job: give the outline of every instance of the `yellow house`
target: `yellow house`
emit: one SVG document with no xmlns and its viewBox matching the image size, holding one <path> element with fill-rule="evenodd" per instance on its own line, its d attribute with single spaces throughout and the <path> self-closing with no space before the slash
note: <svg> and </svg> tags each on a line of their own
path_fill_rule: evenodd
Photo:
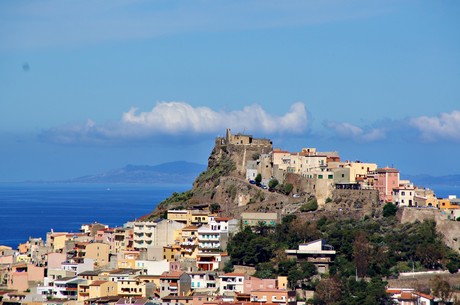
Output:
<svg viewBox="0 0 460 305">
<path fill-rule="evenodd" d="M 181 240 L 180 246 L 181 248 L 181 256 L 183 259 L 192 258 L 196 258 L 196 256 L 198 252 L 198 227 L 191 225 L 193 226 L 188 226 L 182 229 L 181 234 L 180 240 Z"/>
<path fill-rule="evenodd" d="M 106 266 L 109 262 L 110 245 L 102 243 L 90 243 L 86 245 L 85 254 L 85 258 L 93 259 L 96 265 L 99 266 Z"/>
<path fill-rule="evenodd" d="M 89 286 L 89 297 L 90 299 L 103 297 L 110 296 L 116 296 L 117 294 L 117 283 L 109 281 L 93 281 Z"/>
<path fill-rule="evenodd" d="M 459 209 L 460 207 L 460 206 L 456 204 L 452 204 L 451 200 L 447 198 L 438 198 L 437 201 L 437 207 L 442 210 L 445 209 Z"/>
<path fill-rule="evenodd" d="M 169 262 L 174 262 L 180 260 L 181 248 L 179 245 L 169 245 L 163 247 L 163 259 L 165 259 Z"/>
<path fill-rule="evenodd" d="M 65 247 L 65 243 L 67 239 L 67 234 L 65 233 L 61 233 L 63 234 L 57 234 L 52 237 L 53 241 L 52 245 L 53 249 L 53 252 L 58 252 L 64 249 Z"/>
<path fill-rule="evenodd" d="M 117 294 L 122 297 L 146 297 L 146 283 L 138 280 L 139 279 L 122 279 L 117 281 Z"/>
<path fill-rule="evenodd" d="M 127 269 L 125 268 L 131 269 L 135 269 L 136 267 L 136 260 L 138 260 L 141 252 L 132 250 L 130 251 L 123 251 L 119 253 L 118 254 L 118 268 L 122 268 Z"/>
<path fill-rule="evenodd" d="M 208 211 L 196 210 L 168 210 L 167 215 L 167 219 L 182 223 L 188 226 L 191 225 L 203 224 L 207 224 L 209 221 L 210 212 Z"/>
</svg>

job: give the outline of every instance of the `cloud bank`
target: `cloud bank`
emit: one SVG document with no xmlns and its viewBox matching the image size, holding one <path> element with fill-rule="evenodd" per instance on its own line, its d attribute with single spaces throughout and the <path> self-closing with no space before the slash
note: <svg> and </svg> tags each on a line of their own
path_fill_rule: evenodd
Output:
<svg viewBox="0 0 460 305">
<path fill-rule="evenodd" d="M 420 132 L 422 139 L 426 141 L 436 141 L 442 139 L 447 140 L 460 141 L 460 111 L 455 110 L 450 113 L 442 113 L 439 115 L 434 117 L 424 116 L 413 118 L 409 121 L 409 124 Z"/>
<path fill-rule="evenodd" d="M 194 107 L 184 102 L 158 102 L 151 111 L 139 112 L 137 108 L 132 108 L 123 114 L 120 121 L 107 123 L 99 125 L 90 119 L 85 124 L 74 124 L 53 128 L 42 132 L 41 136 L 44 140 L 62 144 L 97 143 L 113 143 L 131 141 L 137 141 L 154 137 L 169 136 L 191 136 L 223 134 L 226 128 L 230 128 L 236 132 L 249 132 L 263 135 L 286 134 L 301 134 L 307 132 L 308 122 L 308 116 L 304 103 L 294 103 L 286 114 L 278 116 L 269 114 L 259 105 L 253 105 L 245 107 L 241 110 L 229 111 L 216 111 L 206 107 Z"/>
</svg>

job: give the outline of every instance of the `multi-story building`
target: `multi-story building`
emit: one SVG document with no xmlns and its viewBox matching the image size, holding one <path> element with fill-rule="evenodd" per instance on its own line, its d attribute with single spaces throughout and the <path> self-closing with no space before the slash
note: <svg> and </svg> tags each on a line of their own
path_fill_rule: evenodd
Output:
<svg viewBox="0 0 460 305">
<path fill-rule="evenodd" d="M 216 270 L 220 268 L 223 268 L 223 264 L 225 259 L 228 259 L 228 255 L 224 252 L 201 252 L 197 254 L 196 260 L 196 264 L 198 268 L 198 270 L 205 271 L 209 271 Z"/>
<path fill-rule="evenodd" d="M 392 168 L 386 167 L 384 168 L 380 168 L 369 174 L 373 176 L 374 182 L 374 187 L 379 193 L 379 200 L 382 202 L 393 202 L 393 189 L 399 186 L 399 170 Z"/>
<path fill-rule="evenodd" d="M 196 291 L 216 291 L 217 289 L 217 273 L 215 272 L 211 272 L 198 271 L 194 272 L 188 272 L 188 273 L 191 278 L 191 288 L 195 290 Z"/>
<path fill-rule="evenodd" d="M 416 189 L 413 184 L 408 181 L 400 181 L 400 183 L 398 187 L 393 189 L 393 203 L 399 206 L 407 206 L 409 207 L 416 206 L 415 197 L 415 189 Z"/>
<path fill-rule="evenodd" d="M 219 276 L 219 282 L 218 280 L 219 287 L 219 291 L 222 295 L 230 293 L 243 293 L 244 291 L 244 282 L 247 276 L 243 273 L 226 273 Z"/>
<path fill-rule="evenodd" d="M 198 227 L 194 226 L 187 226 L 181 230 L 180 250 L 181 254 L 181 259 L 195 259 L 198 252 Z"/>
<path fill-rule="evenodd" d="M 155 222 L 133 222 L 133 246 L 135 250 L 139 250 L 154 246 L 156 226 L 158 224 Z"/>
<path fill-rule="evenodd" d="M 164 272 L 160 277 L 160 297 L 164 297 L 168 295 L 184 296 L 188 294 L 191 288 L 191 278 L 187 273 L 178 271 L 171 272 Z"/>
<path fill-rule="evenodd" d="M 207 224 L 206 226 L 202 226 L 198 228 L 198 247 L 200 251 L 205 252 L 212 252 L 221 249 L 220 238 L 220 232 L 217 230 L 212 230 Z"/>
<path fill-rule="evenodd" d="M 260 289 L 258 290 L 252 290 L 250 293 L 250 298 L 251 302 L 261 304 L 269 304 L 290 305 L 296 305 L 296 291 L 283 290 L 279 289 Z"/>
<path fill-rule="evenodd" d="M 317 269 L 319 274 L 327 273 L 329 269 L 329 264 L 335 259 L 336 252 L 332 246 L 326 244 L 324 239 L 321 239 L 305 244 L 300 244 L 297 250 L 284 250 L 288 258 L 295 258 L 298 262 L 307 261 L 313 263 Z"/>
</svg>

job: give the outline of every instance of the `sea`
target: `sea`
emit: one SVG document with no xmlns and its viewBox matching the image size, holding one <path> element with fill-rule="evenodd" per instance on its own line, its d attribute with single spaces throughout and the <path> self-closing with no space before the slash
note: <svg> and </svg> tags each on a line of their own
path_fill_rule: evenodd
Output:
<svg viewBox="0 0 460 305">
<path fill-rule="evenodd" d="M 159 185 L 137 184 L 83 184 L 69 183 L 65 184 L 51 183 L 0 183 L 0 244 L 16 248 L 19 244 L 27 241 L 29 237 L 41 237 L 45 239 L 47 232 L 52 231 L 79 232 L 80 225 L 96 222 L 102 223 L 112 227 L 121 226 L 125 223 L 136 219 L 153 211 L 159 202 L 170 196 L 174 192 L 182 192 L 191 188 L 191 185 Z"/>
<path fill-rule="evenodd" d="M 191 188 L 191 185 L 160 185 L 138 184 L 84 184 L 70 183 L 66 184 L 50 183 L 0 183 L 0 245 L 5 245 L 15 248 L 21 243 L 26 242 L 29 237 L 46 237 L 46 233 L 52 231 L 78 232 L 81 225 L 96 222 L 106 224 L 112 227 L 121 226 L 127 222 L 134 220 L 153 211 L 159 202 L 170 196 L 174 192 L 182 192 Z M 445 198 L 450 195 L 460 195 L 460 186 L 433 186 L 432 187 L 438 197 Z"/>
</svg>

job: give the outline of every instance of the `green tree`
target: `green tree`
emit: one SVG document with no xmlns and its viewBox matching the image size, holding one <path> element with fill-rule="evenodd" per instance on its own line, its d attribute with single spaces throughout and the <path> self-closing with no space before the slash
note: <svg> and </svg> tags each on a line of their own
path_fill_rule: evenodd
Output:
<svg viewBox="0 0 460 305">
<path fill-rule="evenodd" d="M 258 173 L 255 179 L 256 184 L 259 185 L 261 183 L 262 179 L 262 175 L 259 173 Z"/>
<path fill-rule="evenodd" d="M 269 188 L 272 188 L 273 189 L 277 187 L 279 183 L 280 182 L 276 179 L 271 179 L 268 184 Z"/>
<path fill-rule="evenodd" d="M 210 206 L 210 211 L 211 213 L 215 213 L 219 211 L 221 207 L 220 206 L 218 203 L 212 203 Z"/>
<path fill-rule="evenodd" d="M 395 216 L 397 211 L 397 206 L 394 204 L 390 202 L 388 202 L 383 208 L 383 216 L 386 217 Z"/>
</svg>

